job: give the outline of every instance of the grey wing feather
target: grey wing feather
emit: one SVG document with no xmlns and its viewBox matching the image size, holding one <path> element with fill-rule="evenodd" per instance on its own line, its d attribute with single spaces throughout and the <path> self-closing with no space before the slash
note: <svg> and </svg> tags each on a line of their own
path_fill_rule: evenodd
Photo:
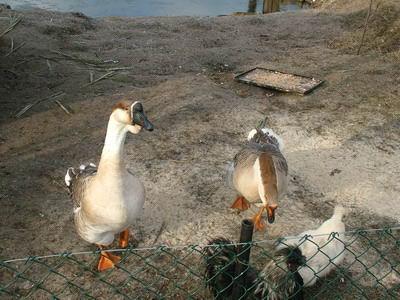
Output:
<svg viewBox="0 0 400 300">
<path fill-rule="evenodd" d="M 93 177 L 97 172 L 97 168 L 93 165 L 88 165 L 78 169 L 72 168 L 70 175 L 71 177 L 71 182 L 68 188 L 69 188 L 70 195 L 75 207 L 76 208 L 80 207 L 82 198 L 84 197 L 85 189 L 86 191 L 87 184 Z"/>
<path fill-rule="evenodd" d="M 247 166 L 252 166 L 255 162 L 258 156 L 262 153 L 266 153 L 270 155 L 274 162 L 276 170 L 281 173 L 286 177 L 288 173 L 288 167 L 287 162 L 285 158 L 282 154 L 277 146 L 273 144 L 261 144 L 253 142 L 249 142 L 238 152 L 234 158 L 234 166 L 246 167 Z"/>
</svg>

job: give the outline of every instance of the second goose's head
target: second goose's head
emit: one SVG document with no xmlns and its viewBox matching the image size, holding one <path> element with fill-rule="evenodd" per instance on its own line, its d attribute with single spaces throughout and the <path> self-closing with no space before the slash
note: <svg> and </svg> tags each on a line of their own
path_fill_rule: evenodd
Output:
<svg viewBox="0 0 400 300">
<path fill-rule="evenodd" d="M 140 132 L 142 128 L 152 132 L 154 128 L 152 123 L 148 119 L 145 113 L 144 114 L 143 106 L 141 102 L 137 101 L 132 104 L 124 101 L 120 101 L 113 107 L 113 111 L 110 118 L 114 121 L 125 127 L 130 133 L 136 134 Z"/>
</svg>

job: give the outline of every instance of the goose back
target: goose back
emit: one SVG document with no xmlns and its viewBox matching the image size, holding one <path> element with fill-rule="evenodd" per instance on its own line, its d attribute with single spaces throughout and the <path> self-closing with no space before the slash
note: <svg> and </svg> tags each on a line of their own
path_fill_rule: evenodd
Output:
<svg viewBox="0 0 400 300">
<path fill-rule="evenodd" d="M 282 154 L 277 145 L 273 144 L 262 144 L 250 141 L 240 150 L 234 158 L 234 162 L 233 183 L 235 187 L 244 197 L 250 201 L 256 201 L 260 199 L 259 190 L 260 179 L 266 193 L 271 193 L 267 195 L 275 200 L 286 193 L 287 185 L 288 166 L 285 158 Z"/>
</svg>

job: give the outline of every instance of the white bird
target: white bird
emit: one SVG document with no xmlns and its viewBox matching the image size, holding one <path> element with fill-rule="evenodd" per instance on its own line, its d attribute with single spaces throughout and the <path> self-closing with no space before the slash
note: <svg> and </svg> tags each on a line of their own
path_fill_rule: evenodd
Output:
<svg viewBox="0 0 400 300">
<path fill-rule="evenodd" d="M 306 264 L 299 269 L 299 273 L 303 279 L 304 283 L 304 286 L 311 286 L 315 284 L 318 279 L 326 276 L 339 265 L 343 262 L 345 255 L 345 245 L 346 241 L 345 234 L 345 225 L 342 220 L 345 210 L 342 206 L 336 206 L 332 217 L 324 222 L 320 227 L 314 230 L 309 230 L 304 232 L 293 238 L 284 239 L 278 247 L 278 249 L 290 246 L 299 248 L 301 252 L 306 258 Z"/>
<path fill-rule="evenodd" d="M 142 212 L 145 198 L 145 191 L 142 182 L 125 167 L 123 148 L 127 132 L 138 134 L 142 128 L 152 131 L 153 127 L 144 113 L 142 104 L 138 102 L 131 103 L 119 102 L 114 107 L 109 119 L 105 141 L 98 168 L 94 164 L 82 165 L 78 168 L 69 168 L 65 176 L 65 181 L 74 204 L 74 217 L 76 230 L 83 239 L 96 245 L 103 250 L 112 243 L 116 234 L 120 234 L 119 245 L 122 249 L 128 246 L 129 236 L 128 228 Z M 111 268 L 120 261 L 120 257 L 102 250 L 98 266 L 98 270 L 102 271 Z"/>
</svg>

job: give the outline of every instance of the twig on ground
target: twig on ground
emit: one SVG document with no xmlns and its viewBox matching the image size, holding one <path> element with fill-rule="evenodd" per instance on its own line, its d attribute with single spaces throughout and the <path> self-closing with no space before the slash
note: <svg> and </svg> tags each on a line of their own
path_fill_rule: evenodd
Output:
<svg viewBox="0 0 400 300">
<path fill-rule="evenodd" d="M 55 102 L 66 114 L 70 115 L 73 113 L 67 109 L 59 100 L 55 100 Z"/>
<path fill-rule="evenodd" d="M 50 50 L 51 53 L 57 54 L 65 58 L 65 59 L 74 61 L 82 63 L 89 66 L 96 67 L 103 63 L 99 60 L 93 60 L 82 58 L 64 53 L 60 51 L 54 50 Z"/>
<path fill-rule="evenodd" d="M 82 86 L 82 87 L 86 87 L 94 84 L 102 80 L 107 79 L 115 75 L 116 73 L 116 71 L 111 71 L 103 75 L 97 79 Z"/>
<path fill-rule="evenodd" d="M 18 77 L 18 74 L 17 73 L 13 71 L 8 69 L 5 69 L 3 70 L 12 74 L 16 77 Z"/>
<path fill-rule="evenodd" d="M 60 51 L 56 50 L 50 50 L 51 53 L 57 54 L 68 60 L 79 62 L 91 67 L 100 68 L 105 69 L 110 63 L 117 64 L 120 62 L 117 60 L 103 60 L 105 61 L 100 60 L 88 59 L 64 53 Z"/>
<path fill-rule="evenodd" d="M 29 104 L 19 111 L 15 116 L 18 118 L 22 116 L 24 114 L 30 109 L 34 106 L 40 103 L 51 100 L 54 100 L 59 97 L 65 95 L 65 92 L 61 91 L 47 97 L 40 99 L 34 102 Z"/>
<path fill-rule="evenodd" d="M 361 41 L 359 47 L 357 51 L 357 55 L 361 54 L 360 53 L 361 48 L 364 42 L 365 35 L 367 30 L 368 24 L 369 19 L 371 14 L 372 4 L 373 0 L 370 0 L 370 3 L 367 15 L 365 21 L 364 28 Z"/>
<path fill-rule="evenodd" d="M 36 60 L 36 58 L 29 58 L 31 59 L 26 59 L 19 62 L 14 65 L 17 66 L 30 62 L 34 60 Z"/>
<path fill-rule="evenodd" d="M 159 230 L 158 231 L 154 240 L 153 241 L 152 246 L 154 246 L 158 240 L 164 230 L 166 226 L 166 222 L 164 220 L 161 225 Z"/>
<path fill-rule="evenodd" d="M 119 60 L 110 59 L 108 60 L 101 61 L 105 64 L 110 64 L 108 63 L 117 64 L 119 63 Z"/>
<path fill-rule="evenodd" d="M 13 44 L 12 47 L 10 51 L 11 52 L 9 52 L 4 56 L 7 57 L 14 53 L 24 46 L 27 43 L 23 42 L 20 45 L 14 48 Z"/>
<path fill-rule="evenodd" d="M 17 16 L 19 17 L 10 17 L 11 22 L 10 23 L 9 27 L 4 31 L 0 34 L 0 38 L 2 37 L 11 31 L 19 24 L 22 19 L 22 16 Z"/>
<path fill-rule="evenodd" d="M 46 63 L 48 67 L 50 73 L 52 73 L 52 67 L 49 59 L 46 59 Z"/>
<path fill-rule="evenodd" d="M 111 68 L 107 68 L 106 71 L 119 71 L 126 70 L 130 70 L 134 68 L 135 67 L 132 66 L 128 67 L 119 67 Z"/>
<path fill-rule="evenodd" d="M 11 40 L 10 52 L 12 52 L 14 48 L 14 40 L 12 37 Z"/>
</svg>

